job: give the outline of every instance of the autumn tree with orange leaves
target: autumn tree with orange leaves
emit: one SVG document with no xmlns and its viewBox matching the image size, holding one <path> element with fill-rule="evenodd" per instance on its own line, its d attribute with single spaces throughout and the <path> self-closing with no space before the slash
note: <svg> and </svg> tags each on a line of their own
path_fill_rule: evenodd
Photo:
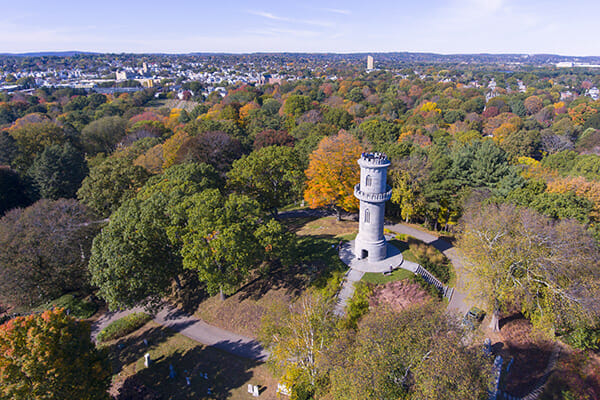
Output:
<svg viewBox="0 0 600 400">
<path fill-rule="evenodd" d="M 107 391 L 111 381 L 110 363 L 105 353 L 96 349 L 90 338 L 90 323 L 77 320 L 67 315 L 62 308 L 40 314 L 15 318 L 0 326 L 0 399 L 26 400 L 60 400 L 64 399 L 105 400 L 110 399 Z"/>
<path fill-rule="evenodd" d="M 359 203 L 353 194 L 353 188 L 360 178 L 360 169 L 357 161 L 363 149 L 356 138 L 344 131 L 340 131 L 337 135 L 323 138 L 318 147 L 310 156 L 309 166 L 305 173 L 307 177 L 307 187 L 304 193 L 304 198 L 311 208 L 326 207 L 332 208 L 336 212 L 337 220 L 341 220 L 341 211 L 357 211 Z"/>
</svg>

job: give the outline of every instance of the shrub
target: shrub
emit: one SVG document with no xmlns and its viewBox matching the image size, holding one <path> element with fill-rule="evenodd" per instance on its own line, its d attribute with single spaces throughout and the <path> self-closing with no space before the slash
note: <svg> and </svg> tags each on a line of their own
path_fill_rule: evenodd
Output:
<svg viewBox="0 0 600 400">
<path fill-rule="evenodd" d="M 433 246 L 413 239 L 408 240 L 410 250 L 417 259 L 417 262 L 420 264 L 435 276 L 439 280 L 447 284 L 451 278 L 450 265 L 448 258 Z"/>
<path fill-rule="evenodd" d="M 69 315 L 81 319 L 85 319 L 89 318 L 96 312 L 97 308 L 96 304 L 92 302 L 81 299 L 75 297 L 71 294 L 66 294 L 57 299 L 54 300 L 48 304 L 41 307 L 44 310 L 56 308 L 63 308 L 68 311 Z"/>
<path fill-rule="evenodd" d="M 98 334 L 97 339 L 98 342 L 103 342 L 119 338 L 137 330 L 151 320 L 151 317 L 148 313 L 138 312 L 126 316 L 113 322 L 106 327 Z"/>
<path fill-rule="evenodd" d="M 600 328 L 579 327 L 568 334 L 564 338 L 565 342 L 576 348 L 583 350 L 593 350 L 595 351 L 600 350 Z"/>
<path fill-rule="evenodd" d="M 441 300 L 443 296 L 441 292 L 437 288 L 437 287 L 431 284 L 430 284 L 422 277 L 420 275 L 414 274 L 410 279 L 409 277 L 410 280 L 417 283 L 429 294 L 434 298 L 437 299 Z"/>
<path fill-rule="evenodd" d="M 369 299 L 373 291 L 373 285 L 360 281 L 355 284 L 355 291 L 353 297 L 348 301 L 347 308 L 347 317 L 343 324 L 347 327 L 356 329 L 358 320 L 369 311 Z"/>
</svg>

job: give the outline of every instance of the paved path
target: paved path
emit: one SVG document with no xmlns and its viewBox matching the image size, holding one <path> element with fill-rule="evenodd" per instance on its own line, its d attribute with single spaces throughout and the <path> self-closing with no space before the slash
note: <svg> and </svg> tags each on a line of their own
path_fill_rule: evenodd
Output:
<svg viewBox="0 0 600 400">
<path fill-rule="evenodd" d="M 191 339 L 206 345 L 215 347 L 238 356 L 259 361 L 264 361 L 268 358 L 268 354 L 256 340 L 228 331 L 212 326 L 197 318 L 187 314 L 173 306 L 165 304 L 155 316 L 153 321 L 161 325 L 167 327 Z M 140 306 L 132 309 L 123 311 L 106 313 L 92 325 L 92 338 L 95 339 L 98 333 L 110 323 L 131 313 L 136 312 L 145 311 Z"/>
<path fill-rule="evenodd" d="M 346 306 L 349 299 L 353 296 L 355 289 L 355 282 L 360 281 L 364 274 L 364 272 L 357 270 L 351 268 L 346 274 L 342 283 L 342 287 L 337 297 L 337 302 L 334 311 L 336 315 L 340 316 L 344 315 Z"/>
<path fill-rule="evenodd" d="M 449 310 L 455 310 L 461 314 L 464 314 L 473 306 L 472 301 L 467 298 L 466 291 L 468 283 L 466 279 L 462 260 L 456 248 L 450 243 L 431 234 L 404 224 L 390 224 L 384 226 L 392 231 L 401 234 L 406 234 L 414 237 L 433 246 L 444 254 L 451 262 L 454 268 L 456 276 L 456 283 L 453 294 L 448 306 Z"/>
</svg>

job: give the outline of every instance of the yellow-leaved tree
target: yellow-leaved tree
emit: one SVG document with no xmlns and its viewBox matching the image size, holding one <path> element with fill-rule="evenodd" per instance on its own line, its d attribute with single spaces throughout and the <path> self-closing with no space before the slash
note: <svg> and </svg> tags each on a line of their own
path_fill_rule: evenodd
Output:
<svg viewBox="0 0 600 400">
<path fill-rule="evenodd" d="M 359 203 L 353 194 L 354 186 L 359 182 L 360 174 L 360 169 L 357 162 L 363 150 L 357 139 L 342 129 L 337 135 L 323 138 L 318 147 L 310 156 L 309 166 L 305 173 L 308 179 L 304 196 L 305 200 L 311 208 L 328 207 L 336 211 L 337 219 L 341 220 L 341 211 L 357 211 Z"/>
</svg>

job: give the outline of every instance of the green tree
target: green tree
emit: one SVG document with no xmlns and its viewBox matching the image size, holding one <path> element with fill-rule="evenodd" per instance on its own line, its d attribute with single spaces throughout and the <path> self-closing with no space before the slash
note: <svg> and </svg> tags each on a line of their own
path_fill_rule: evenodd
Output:
<svg viewBox="0 0 600 400">
<path fill-rule="evenodd" d="M 9 166 L 18 154 L 18 149 L 15 140 L 5 131 L 0 131 L 0 165 Z"/>
<path fill-rule="evenodd" d="M 294 94 L 289 96 L 285 101 L 283 108 L 284 113 L 291 116 L 298 117 L 310 109 L 310 97 L 306 96 Z"/>
<path fill-rule="evenodd" d="M 135 306 L 141 302 L 156 303 L 167 293 L 172 281 L 181 271 L 181 262 L 177 250 L 168 239 L 166 229 L 171 223 L 163 196 L 153 196 L 146 200 L 134 198 L 127 201 L 111 216 L 110 222 L 94 240 L 89 265 L 91 276 L 91 283 L 99 288 L 98 294 L 106 301 L 111 309 Z"/>
<path fill-rule="evenodd" d="M 239 193 L 248 195 L 258 201 L 264 210 L 269 211 L 275 216 L 279 208 L 290 203 L 299 197 L 304 177 L 303 172 L 300 168 L 300 162 L 294 149 L 286 146 L 268 146 L 256 151 L 234 162 L 232 168 L 228 173 L 228 186 Z"/>
<path fill-rule="evenodd" d="M 87 166 L 82 154 L 68 142 L 62 145 L 53 145 L 46 147 L 42 153 L 37 157 L 29 171 L 29 174 L 32 178 L 41 197 L 55 200 L 59 198 L 70 198 L 74 197 L 76 193 L 87 173 Z"/>
<path fill-rule="evenodd" d="M 27 123 L 11 128 L 10 135 L 15 139 L 18 150 L 18 153 L 13 161 L 15 166 L 20 170 L 25 171 L 30 167 L 36 157 L 41 154 L 45 147 L 54 144 L 63 144 L 67 139 L 63 129 L 54 123 L 49 121 L 43 121 L 41 122 Z"/>
<path fill-rule="evenodd" d="M 136 191 L 140 189 L 150 176 L 149 172 L 141 166 L 133 165 L 130 161 L 125 158 L 117 157 L 108 157 L 97 165 L 91 167 L 89 174 L 83 181 L 77 195 L 81 202 L 85 204 L 101 216 L 107 217 L 113 212 L 125 201 L 135 196 Z"/>
<path fill-rule="evenodd" d="M 170 241 L 167 231 L 172 227 L 183 226 L 186 220 L 185 215 L 177 211 L 181 204 L 195 194 L 209 188 L 217 187 L 222 185 L 218 175 L 213 167 L 203 164 L 188 163 L 175 166 L 165 170 L 164 174 L 151 178 L 136 197 L 125 202 L 111 217 L 109 225 L 94 239 L 89 267 L 92 283 L 98 286 L 100 296 L 106 300 L 111 308 L 129 307 L 144 301 L 154 303 L 167 293 L 173 280 L 179 284 L 178 276 L 183 270 L 180 254 L 181 240 Z"/>
<path fill-rule="evenodd" d="M 222 298 L 227 294 L 234 292 L 247 277 L 249 272 L 264 259 L 265 244 L 260 242 L 256 233 L 263 222 L 259 211 L 260 207 L 257 202 L 245 196 L 234 194 L 224 197 L 215 189 L 208 189 L 196 195 L 180 205 L 187 219 L 186 225 L 181 229 L 176 227 L 170 230 L 169 234 L 172 241 L 182 243 L 181 252 L 184 268 L 197 272 L 199 279 L 207 285 L 207 290 L 212 294 L 220 292 Z"/>
<path fill-rule="evenodd" d="M 81 133 L 81 141 L 87 153 L 92 154 L 102 153 L 109 154 L 115 150 L 117 145 L 126 135 L 127 121 L 121 117 L 115 116 L 110 117 L 103 117 L 92 122 L 84 128 Z"/>
<path fill-rule="evenodd" d="M 0 217 L 7 211 L 17 207 L 25 207 L 31 203 L 29 186 L 19 175 L 17 172 L 12 170 L 8 167 L 0 167 Z"/>
<path fill-rule="evenodd" d="M 27 208 L 10 210 L 0 221 L 0 246 L 3 250 L 0 254 L 0 301 L 5 304 L 20 306 L 33 306 L 58 297 L 68 291 L 79 290 L 87 286 L 87 265 L 92 238 L 97 229 L 91 222 L 91 217 L 85 207 L 74 200 L 61 199 L 56 201 L 41 200 Z"/>
<path fill-rule="evenodd" d="M 71 399 L 94 400 L 109 400 L 108 389 L 111 382 L 111 372 L 109 360 L 105 353 L 96 349 L 91 341 L 89 323 L 77 320 L 69 316 L 60 308 L 40 314 L 23 317 L 18 317 L 0 326 L 0 400 L 58 400 Z"/>
</svg>

